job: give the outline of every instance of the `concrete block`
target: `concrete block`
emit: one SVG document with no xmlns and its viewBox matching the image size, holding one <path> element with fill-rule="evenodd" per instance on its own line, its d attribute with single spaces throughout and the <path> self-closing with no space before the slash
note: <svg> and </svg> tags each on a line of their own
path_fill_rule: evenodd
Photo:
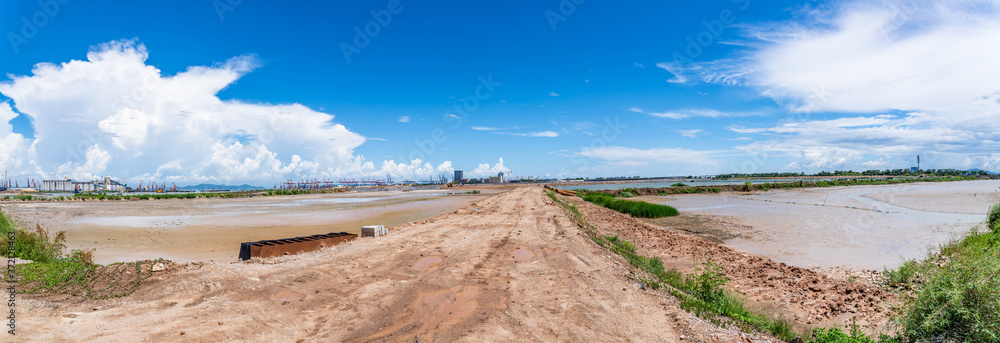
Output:
<svg viewBox="0 0 1000 343">
<path fill-rule="evenodd" d="M 389 234 L 388 230 L 382 225 L 372 225 L 368 226 L 362 226 L 362 237 L 377 237 Z"/>
</svg>

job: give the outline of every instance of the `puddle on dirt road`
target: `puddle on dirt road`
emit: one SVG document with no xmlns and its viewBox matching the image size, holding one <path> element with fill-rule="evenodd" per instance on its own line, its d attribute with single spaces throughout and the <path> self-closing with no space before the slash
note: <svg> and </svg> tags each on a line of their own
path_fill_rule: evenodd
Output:
<svg viewBox="0 0 1000 343">
<path fill-rule="evenodd" d="M 411 307 L 414 311 L 407 316 L 405 320 L 362 340 L 367 341 L 375 340 L 398 333 L 402 334 L 420 336 L 420 341 L 433 342 L 435 334 L 459 323 L 467 317 L 473 314 L 479 305 L 478 298 L 481 289 L 476 286 L 457 286 L 447 290 L 430 293 L 422 293 Z"/>
<path fill-rule="evenodd" d="M 517 247 L 517 249 L 502 258 L 503 261 L 508 261 L 521 262 L 529 260 L 535 257 L 536 253 L 528 248 L 527 246 L 522 245 Z"/>
<path fill-rule="evenodd" d="M 438 269 L 443 262 L 444 258 L 443 256 L 428 256 L 420 259 L 414 263 L 411 267 L 412 270 L 419 272 L 429 272 Z"/>
</svg>

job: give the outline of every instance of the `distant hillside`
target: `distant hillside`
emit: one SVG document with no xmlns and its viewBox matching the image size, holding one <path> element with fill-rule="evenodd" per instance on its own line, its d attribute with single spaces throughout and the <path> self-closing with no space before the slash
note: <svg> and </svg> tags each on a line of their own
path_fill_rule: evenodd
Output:
<svg viewBox="0 0 1000 343">
<path fill-rule="evenodd" d="M 181 190 L 194 191 L 219 190 L 228 190 L 232 191 L 247 190 L 260 190 L 266 188 L 254 186 L 243 184 L 245 185 L 233 185 L 211 184 L 200 184 L 191 186 L 177 187 Z"/>
</svg>

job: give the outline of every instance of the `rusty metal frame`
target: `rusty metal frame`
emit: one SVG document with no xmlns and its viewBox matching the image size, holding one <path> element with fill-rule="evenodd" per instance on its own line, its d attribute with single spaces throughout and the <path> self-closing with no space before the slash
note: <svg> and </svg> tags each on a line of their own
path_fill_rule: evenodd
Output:
<svg viewBox="0 0 1000 343">
<path fill-rule="evenodd" d="M 241 243 L 239 258 L 242 260 L 247 260 L 253 257 L 273 257 L 312 251 L 318 250 L 348 241 L 356 238 L 359 235 L 343 232 L 300 237 Z"/>
</svg>

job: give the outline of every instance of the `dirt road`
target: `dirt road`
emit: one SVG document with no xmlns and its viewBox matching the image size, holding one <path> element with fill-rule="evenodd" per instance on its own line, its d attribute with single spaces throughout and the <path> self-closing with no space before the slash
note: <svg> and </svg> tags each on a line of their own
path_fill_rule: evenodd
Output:
<svg viewBox="0 0 1000 343">
<path fill-rule="evenodd" d="M 644 289 L 626 279 L 627 263 L 594 245 L 538 187 L 523 187 L 479 201 L 455 212 L 420 223 L 394 228 L 389 236 L 356 240 L 328 250 L 253 263 L 215 263 L 174 265 L 164 272 L 158 272 L 130 297 L 105 301 L 22 301 L 18 339 L 43 342 L 81 341 L 94 342 L 172 341 L 209 342 L 241 341 L 258 342 L 356 342 L 379 341 L 406 342 L 547 342 L 558 341 L 583 342 L 770 341 L 766 338 L 716 327 L 681 310 L 674 298 Z"/>
</svg>

